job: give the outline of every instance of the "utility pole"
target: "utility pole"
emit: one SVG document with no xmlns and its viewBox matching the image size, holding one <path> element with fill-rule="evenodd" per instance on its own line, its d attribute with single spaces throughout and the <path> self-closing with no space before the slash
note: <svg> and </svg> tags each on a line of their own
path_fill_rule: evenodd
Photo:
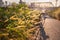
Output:
<svg viewBox="0 0 60 40">
<path fill-rule="evenodd" d="M 57 6 L 58 0 L 56 0 L 56 4 L 55 4 L 57 8 Z"/>
<path fill-rule="evenodd" d="M 5 4 L 7 8 L 7 1 L 5 1 Z"/>
<path fill-rule="evenodd" d="M 19 3 L 22 4 L 22 0 L 20 0 Z"/>
</svg>

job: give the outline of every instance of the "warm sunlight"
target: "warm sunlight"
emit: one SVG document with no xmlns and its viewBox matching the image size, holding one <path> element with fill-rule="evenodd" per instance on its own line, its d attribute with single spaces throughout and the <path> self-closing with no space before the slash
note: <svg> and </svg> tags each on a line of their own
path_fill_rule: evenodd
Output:
<svg viewBox="0 0 60 40">
<path fill-rule="evenodd" d="M 0 40 L 60 40 L 60 0 L 0 0 Z"/>
</svg>

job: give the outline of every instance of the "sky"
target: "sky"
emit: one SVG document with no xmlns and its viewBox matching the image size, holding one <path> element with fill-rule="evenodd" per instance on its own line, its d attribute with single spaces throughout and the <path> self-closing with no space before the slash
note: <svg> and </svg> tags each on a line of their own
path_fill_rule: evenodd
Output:
<svg viewBox="0 0 60 40">
<path fill-rule="evenodd" d="M 50 0 L 24 0 L 27 2 L 48 2 Z"/>
<path fill-rule="evenodd" d="M 35 2 L 52 2 L 54 5 L 55 7 L 55 2 L 56 4 L 55 0 L 23 0 L 28 3 Z M 60 0 L 58 0 L 58 4 L 57 2 L 58 5 L 56 6 L 60 5 Z"/>
<path fill-rule="evenodd" d="M 3 2 L 5 1 L 12 2 L 10 3 L 14 2 L 18 3 L 20 1 L 18 0 L 3 0 Z"/>
<path fill-rule="evenodd" d="M 55 6 L 55 0 L 23 0 L 23 1 L 28 3 L 35 2 L 50 2 L 48 1 L 52 2 Z M 14 2 L 18 3 L 20 1 L 18 0 L 4 0 L 2 1 Z M 60 5 L 60 0 L 58 0 L 58 5 Z"/>
</svg>

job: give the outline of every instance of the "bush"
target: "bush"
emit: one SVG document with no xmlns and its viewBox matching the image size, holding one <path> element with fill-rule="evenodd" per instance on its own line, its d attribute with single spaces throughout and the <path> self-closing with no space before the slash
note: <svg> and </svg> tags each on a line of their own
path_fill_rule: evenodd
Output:
<svg viewBox="0 0 60 40">
<path fill-rule="evenodd" d="M 50 16 L 56 19 L 60 20 L 60 7 L 58 7 L 53 10 L 47 13 L 50 15 Z"/>
<path fill-rule="evenodd" d="M 35 24 L 35 23 L 39 22 L 39 13 L 41 13 L 37 10 L 31 11 L 32 10 L 28 8 L 25 4 L 21 4 L 17 5 L 18 4 L 14 4 L 11 6 L 9 6 L 5 8 L 0 8 L 0 15 L 1 13 L 0 18 L 0 22 L 1 20 L 0 25 L 0 29 L 4 30 L 5 28 L 7 32 L 5 32 L 9 34 L 7 37 L 10 39 L 25 40 L 29 40 L 28 39 L 27 35 L 28 36 L 27 34 L 29 34 L 25 32 L 32 28 Z M 5 40 L 4 38 L 3 40 Z M 3 32 L 2 31 L 2 33 L 3 33 Z M 2 36 L 2 38 L 3 38 L 3 37 Z M 7 39 L 7 38 L 6 37 L 6 39 Z"/>
</svg>

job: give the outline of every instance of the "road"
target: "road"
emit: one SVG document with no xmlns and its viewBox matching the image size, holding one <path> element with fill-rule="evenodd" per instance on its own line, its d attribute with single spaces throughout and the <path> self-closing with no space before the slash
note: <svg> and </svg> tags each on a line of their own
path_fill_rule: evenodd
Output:
<svg viewBox="0 0 60 40">
<path fill-rule="evenodd" d="M 46 18 L 45 21 L 44 25 L 43 25 L 45 32 L 48 37 L 47 40 L 60 40 L 60 21 L 59 21 L 55 19 L 50 18 Z"/>
<path fill-rule="evenodd" d="M 43 40 L 60 40 L 60 21 L 56 19 L 54 19 L 50 17 L 47 15 L 43 14 L 41 18 L 42 18 L 41 22 L 42 20 L 42 23 L 40 23 L 40 29 L 41 27 L 40 31 L 41 35 L 40 35 L 42 39 Z"/>
<path fill-rule="evenodd" d="M 39 25 L 40 29 L 40 32 L 37 33 L 39 33 L 35 39 L 36 40 L 60 40 L 60 21 L 56 19 L 54 19 L 48 16 L 49 15 L 45 15 L 40 18 L 42 19 Z"/>
</svg>

